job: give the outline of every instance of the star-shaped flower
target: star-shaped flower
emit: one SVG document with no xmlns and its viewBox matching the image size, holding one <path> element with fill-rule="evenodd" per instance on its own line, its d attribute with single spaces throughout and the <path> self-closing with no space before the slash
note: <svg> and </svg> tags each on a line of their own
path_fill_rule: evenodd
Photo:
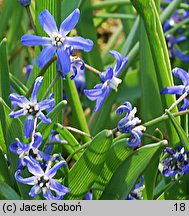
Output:
<svg viewBox="0 0 189 216">
<path fill-rule="evenodd" d="M 28 157 L 24 158 L 24 160 L 26 164 L 28 169 L 28 171 L 33 175 L 32 177 L 24 178 L 19 174 L 21 174 L 21 170 L 17 170 L 15 174 L 15 176 L 16 180 L 24 184 L 33 185 L 33 186 L 30 191 L 29 194 L 32 198 L 36 198 L 38 194 L 43 193 L 44 198 L 48 199 L 49 200 L 58 200 L 62 199 L 64 195 L 65 195 L 69 192 L 69 188 L 61 184 L 53 178 L 56 174 L 57 170 L 62 166 L 66 164 L 65 161 L 61 161 L 56 164 L 51 168 L 47 167 L 45 171 L 41 168 L 40 164 Z M 56 197 L 52 192 L 53 190 L 56 194 Z"/>
<path fill-rule="evenodd" d="M 46 99 L 40 102 L 37 102 L 37 100 L 38 92 L 42 84 L 43 77 L 41 76 L 36 79 L 30 101 L 24 96 L 20 95 L 16 93 L 11 93 L 9 97 L 9 98 L 14 106 L 14 108 L 18 106 L 22 109 L 15 111 L 13 111 L 8 115 L 12 118 L 16 118 L 23 115 L 27 115 L 24 125 L 24 134 L 26 138 L 30 137 L 34 129 L 35 122 L 36 118 L 40 118 L 43 122 L 48 124 L 52 122 L 51 121 L 49 117 L 45 115 L 42 111 L 45 110 L 50 110 L 54 107 L 55 101 L 52 94 L 49 95 L 48 99 Z"/>
<path fill-rule="evenodd" d="M 174 94 L 179 95 L 179 96 L 184 94 L 185 92 L 189 93 L 189 74 L 187 72 L 180 68 L 176 68 L 172 70 L 172 74 L 176 77 L 180 79 L 183 83 L 183 85 L 178 85 L 170 87 L 165 87 L 167 88 L 162 89 L 160 93 L 163 94 Z M 182 110 L 186 110 L 189 106 L 189 98 L 187 97 L 185 98 L 184 99 L 184 103 L 180 109 L 179 108 L 180 112 Z"/>
<path fill-rule="evenodd" d="M 89 100 L 93 101 L 96 100 L 96 105 L 93 111 L 93 112 L 97 112 L 100 109 L 104 102 L 106 98 L 109 94 L 112 88 L 113 89 L 116 91 L 117 91 L 118 86 L 122 81 L 121 79 L 117 78 L 117 77 L 121 71 L 122 71 L 126 64 L 128 60 L 128 58 L 122 58 L 121 54 L 113 50 L 109 53 L 116 59 L 116 63 L 114 67 L 107 66 L 106 71 L 100 74 L 100 79 L 101 83 L 94 86 L 94 89 L 90 90 L 84 90 L 85 95 L 87 96 Z"/>
<path fill-rule="evenodd" d="M 91 51 L 93 46 L 93 42 L 89 39 L 85 39 L 79 36 L 71 37 L 67 36 L 70 31 L 75 27 L 80 17 L 80 13 L 79 9 L 76 9 L 61 23 L 59 31 L 54 18 L 47 9 L 41 12 L 38 19 L 39 19 L 40 24 L 44 30 L 50 37 L 44 37 L 33 35 L 27 34 L 22 37 L 21 40 L 22 43 L 27 46 L 33 46 L 40 45 L 45 46 L 41 52 L 38 57 L 38 67 L 43 68 L 46 63 L 56 54 L 59 62 L 60 62 L 64 75 L 68 73 L 70 70 L 71 65 L 70 56 L 71 55 L 70 50 L 83 50 L 87 52 Z"/>
</svg>

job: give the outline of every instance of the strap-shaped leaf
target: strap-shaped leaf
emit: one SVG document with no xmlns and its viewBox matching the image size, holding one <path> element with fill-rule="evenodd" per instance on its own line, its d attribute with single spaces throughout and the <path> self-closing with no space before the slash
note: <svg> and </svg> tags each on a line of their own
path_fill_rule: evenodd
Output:
<svg viewBox="0 0 189 216">
<path fill-rule="evenodd" d="M 15 191 L 15 190 L 8 185 L 8 184 L 3 181 L 0 180 L 0 186 L 1 184 L 0 191 L 0 199 L 3 200 L 20 200 L 21 198 Z"/>
<path fill-rule="evenodd" d="M 70 188 L 70 192 L 69 193 L 65 198 L 66 199 L 83 199 L 85 195 L 91 188 L 95 181 L 99 175 L 104 165 L 104 162 L 107 160 L 108 156 L 108 151 L 111 145 L 112 141 L 112 132 L 109 130 L 103 130 L 103 131 L 96 135 L 89 145 L 87 149 L 85 150 L 83 154 L 75 164 L 68 174 L 65 180 L 66 185 Z"/>
<path fill-rule="evenodd" d="M 177 120 L 168 110 L 167 113 L 173 124 L 179 136 L 181 143 L 185 148 L 188 152 L 189 150 L 189 139 L 186 133 Z"/>
<path fill-rule="evenodd" d="M 116 170 L 120 165 L 133 151 L 134 150 L 130 147 L 128 147 L 126 139 L 123 139 L 119 140 L 113 144 L 108 152 L 108 157 L 105 163 L 101 173 L 100 175 L 93 186 L 94 192 L 94 198 L 92 199 L 99 199 L 99 198 L 102 194 L 103 191 L 106 186 L 106 185 L 110 180 Z M 100 188 L 100 190 L 97 189 Z"/>
<path fill-rule="evenodd" d="M 107 185 L 100 198 L 100 199 L 107 200 L 112 200 L 116 199 L 121 200 L 126 199 L 131 190 L 134 186 L 138 178 L 142 175 L 145 170 L 150 164 L 152 160 L 160 155 L 162 148 L 166 141 L 162 141 L 155 144 L 153 144 L 147 145 L 138 149 L 125 159 L 114 173 L 114 174 Z"/>
</svg>

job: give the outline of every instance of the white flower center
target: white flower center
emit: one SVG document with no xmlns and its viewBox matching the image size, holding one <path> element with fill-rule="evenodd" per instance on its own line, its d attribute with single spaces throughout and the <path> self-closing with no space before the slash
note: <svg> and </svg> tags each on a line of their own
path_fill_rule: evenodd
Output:
<svg viewBox="0 0 189 216">
<path fill-rule="evenodd" d="M 57 33 L 53 33 L 51 37 L 52 43 L 52 45 L 58 47 L 62 46 L 65 39 L 61 34 Z"/>
<path fill-rule="evenodd" d="M 116 92 L 117 90 L 118 85 L 122 82 L 122 80 L 114 76 L 113 76 L 111 80 L 108 80 L 108 83 L 107 83 L 109 87 L 115 90 Z"/>
<path fill-rule="evenodd" d="M 26 107 L 25 114 L 29 114 L 34 116 L 38 113 L 39 109 L 38 104 L 31 103 L 27 104 L 24 104 L 25 109 Z"/>
</svg>

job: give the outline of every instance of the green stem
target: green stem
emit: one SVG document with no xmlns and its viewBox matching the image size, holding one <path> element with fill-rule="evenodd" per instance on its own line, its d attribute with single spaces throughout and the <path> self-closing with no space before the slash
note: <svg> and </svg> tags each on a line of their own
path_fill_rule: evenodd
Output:
<svg viewBox="0 0 189 216">
<path fill-rule="evenodd" d="M 43 101 L 45 99 L 53 87 L 60 76 L 58 73 L 57 74 L 47 89 L 42 99 Z"/>
<path fill-rule="evenodd" d="M 86 68 L 96 74 L 99 75 L 101 74 L 101 72 L 93 67 L 85 63 L 85 68 Z"/>
<path fill-rule="evenodd" d="M 64 128 L 68 130 L 82 135 L 92 138 L 91 135 L 86 133 L 82 131 L 72 127 L 64 126 Z"/>
<path fill-rule="evenodd" d="M 30 21 L 31 23 L 32 28 L 34 31 L 35 35 L 38 35 L 36 27 L 34 23 L 34 21 L 31 13 L 30 6 L 27 6 L 25 7 Z"/>
<path fill-rule="evenodd" d="M 107 7 L 121 6 L 130 5 L 130 0 L 107 0 L 108 1 L 103 1 L 95 3 L 92 5 L 92 9 L 103 9 Z"/>
<path fill-rule="evenodd" d="M 131 20 L 136 19 L 136 16 L 129 14 L 113 13 L 115 14 L 107 13 L 102 13 L 104 14 L 101 13 L 99 14 L 94 15 L 95 18 L 110 18 L 114 19 L 112 18 L 117 19 L 133 19 Z"/>
<path fill-rule="evenodd" d="M 163 116 L 156 118 L 143 124 L 144 127 L 149 127 L 162 121 L 168 120 L 169 119 L 168 115 L 163 115 Z M 184 115 L 189 114 L 189 110 L 184 110 L 186 111 L 182 111 L 171 114 L 175 117 Z"/>
</svg>

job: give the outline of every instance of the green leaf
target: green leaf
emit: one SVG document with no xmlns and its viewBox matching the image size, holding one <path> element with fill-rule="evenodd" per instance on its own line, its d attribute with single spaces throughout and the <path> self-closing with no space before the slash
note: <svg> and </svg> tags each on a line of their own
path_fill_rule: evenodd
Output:
<svg viewBox="0 0 189 216">
<path fill-rule="evenodd" d="M 10 89 L 9 72 L 8 60 L 7 47 L 7 42 L 6 38 L 2 40 L 0 44 L 0 95 L 9 106 L 11 105 L 9 98 L 8 98 L 10 94 Z"/>
<path fill-rule="evenodd" d="M 103 131 L 96 135 L 82 155 L 79 159 L 74 165 L 72 169 L 69 171 L 68 175 L 65 180 L 66 185 L 70 188 L 70 192 L 69 193 L 65 198 L 66 199 L 79 199 L 77 200 L 83 199 L 85 195 L 91 188 L 97 178 L 101 172 L 102 169 L 105 161 L 107 160 L 108 155 L 108 151 L 111 145 L 112 141 L 112 131 L 107 130 L 103 130 Z"/>
<path fill-rule="evenodd" d="M 184 146 L 187 151 L 189 151 L 189 139 L 186 133 L 177 120 L 169 111 L 166 111 L 167 114 L 171 120 L 177 132 L 180 139 L 181 144 Z"/>
<path fill-rule="evenodd" d="M 176 181 L 172 181 L 169 185 L 169 187 L 165 190 L 164 191 L 157 199 L 160 200 L 188 200 L 189 196 L 189 189 L 188 184 L 189 178 L 189 174 L 185 174 L 187 175 L 184 175 Z"/>
<path fill-rule="evenodd" d="M 119 140 L 112 145 L 108 152 L 108 156 L 100 175 L 96 180 L 94 185 L 93 185 L 94 195 L 93 199 L 99 199 L 102 194 L 104 189 L 116 170 L 119 166 L 133 151 L 133 149 L 127 145 L 127 141 L 126 139 L 122 139 L 120 140 Z M 97 189 L 100 188 L 100 190 Z"/>
<path fill-rule="evenodd" d="M 146 168 L 150 165 L 154 158 L 158 157 L 161 152 L 162 148 L 165 143 L 165 141 L 161 141 L 161 142 L 155 144 L 147 145 L 143 147 L 140 148 L 134 152 L 125 159 L 114 173 L 114 174 L 107 185 L 100 198 L 100 199 L 107 200 L 117 199 L 119 200 L 126 199 L 131 190 L 134 186 L 138 178 L 142 175 Z"/>
<path fill-rule="evenodd" d="M 8 184 L 1 180 L 0 181 L 0 186 L 1 184 L 0 191 L 0 199 L 3 200 L 19 200 L 21 199 L 19 195 L 15 192 L 15 190 L 8 185 Z"/>
<path fill-rule="evenodd" d="M 152 55 L 156 71 L 157 80 L 158 80 L 159 89 L 162 89 L 168 86 L 172 86 L 173 84 L 173 79 L 171 73 L 171 67 L 166 43 L 159 15 L 155 4 L 153 0 L 131 0 L 131 2 L 137 11 L 141 16 L 143 20 L 150 45 Z M 178 140 L 178 137 L 174 129 L 168 120 L 167 125 L 167 127 L 169 135 L 170 143 L 172 143 L 172 145 L 175 145 Z M 172 95 L 163 95 L 162 98 L 162 102 L 165 108 L 169 107 L 174 103 L 175 99 L 176 98 Z M 175 107 L 174 112 L 178 111 Z"/>
</svg>

